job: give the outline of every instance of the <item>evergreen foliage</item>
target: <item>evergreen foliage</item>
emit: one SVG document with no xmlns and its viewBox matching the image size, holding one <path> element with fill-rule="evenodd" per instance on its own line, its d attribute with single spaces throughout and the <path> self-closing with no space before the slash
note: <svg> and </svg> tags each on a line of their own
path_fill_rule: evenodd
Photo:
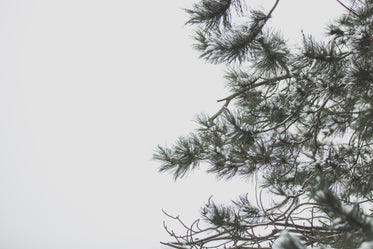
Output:
<svg viewBox="0 0 373 249">
<path fill-rule="evenodd" d="M 195 25 L 195 48 L 201 52 L 201 58 L 211 63 L 222 63 L 227 65 L 226 80 L 231 95 L 221 100 L 223 107 L 212 116 L 202 115 L 198 117 L 199 128 L 187 136 L 181 138 L 171 147 L 159 146 L 153 157 L 161 162 L 160 171 L 172 172 L 176 179 L 183 177 L 188 171 L 198 168 L 202 163 L 208 167 L 207 171 L 221 178 L 229 179 L 235 176 L 256 176 L 259 194 L 256 204 L 251 203 L 246 195 L 229 205 L 217 205 L 211 199 L 201 210 L 202 223 L 199 219 L 190 226 L 185 225 L 179 218 L 168 215 L 184 226 L 185 234 L 176 234 L 165 227 L 174 241 L 162 243 L 170 247 L 182 249 L 193 248 L 203 249 L 290 248 L 373 248 L 373 51 L 373 0 L 356 0 L 345 3 L 337 0 L 347 11 L 329 27 L 326 41 L 317 41 L 311 36 L 303 35 L 303 42 L 298 49 L 289 47 L 279 33 L 268 27 L 268 21 L 274 14 L 279 1 L 266 13 L 259 10 L 248 11 L 243 0 L 201 0 L 186 12 L 190 14 L 189 24 Z M 263 204 L 261 195 L 268 192 L 276 203 L 268 208 Z M 240 17 L 245 17 L 247 22 L 235 21 Z"/>
</svg>

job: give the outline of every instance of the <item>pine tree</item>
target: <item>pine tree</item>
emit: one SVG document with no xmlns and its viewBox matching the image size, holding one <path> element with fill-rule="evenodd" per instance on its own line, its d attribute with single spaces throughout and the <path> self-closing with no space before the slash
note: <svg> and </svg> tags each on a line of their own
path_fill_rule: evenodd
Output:
<svg viewBox="0 0 373 249">
<path fill-rule="evenodd" d="M 228 180 L 234 176 L 255 177 L 259 193 L 268 193 L 275 203 L 271 206 L 264 205 L 260 194 L 257 203 L 253 202 L 246 196 L 241 196 L 231 204 L 219 205 L 210 200 L 201 209 L 202 222 L 198 219 L 188 227 L 177 217 L 170 216 L 184 226 L 185 234 L 177 234 L 166 228 L 173 240 L 162 244 L 178 249 L 197 248 L 235 249 L 258 248 L 349 248 L 373 248 L 373 39 L 373 0 L 356 0 L 345 3 L 337 0 L 346 10 L 342 16 L 327 27 L 328 32 L 324 41 L 316 41 L 312 36 L 303 34 L 303 42 L 296 48 L 290 47 L 280 34 L 269 27 L 268 20 L 275 14 L 279 0 L 267 12 L 255 9 L 249 10 L 243 0 L 202 0 L 186 11 L 190 16 L 188 23 L 195 27 L 195 47 L 200 53 L 201 58 L 210 63 L 227 65 L 225 78 L 231 94 L 220 101 L 223 107 L 211 116 L 205 114 L 198 117 L 198 128 L 190 134 L 180 138 L 172 147 L 159 146 L 154 155 L 161 163 L 160 172 L 173 172 L 176 180 L 202 164 L 207 166 L 207 172 Z"/>
</svg>

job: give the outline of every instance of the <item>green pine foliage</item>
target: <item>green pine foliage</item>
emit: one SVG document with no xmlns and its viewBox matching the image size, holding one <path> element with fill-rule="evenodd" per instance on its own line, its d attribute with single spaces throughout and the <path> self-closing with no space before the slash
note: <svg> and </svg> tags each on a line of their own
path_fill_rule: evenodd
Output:
<svg viewBox="0 0 373 249">
<path fill-rule="evenodd" d="M 250 202 L 246 195 L 229 205 L 217 205 L 211 199 L 201 210 L 202 223 L 199 219 L 188 227 L 178 218 L 168 215 L 182 224 L 186 234 L 176 234 L 165 227 L 174 241 L 162 243 L 170 247 L 182 249 L 196 248 L 200 249 L 293 248 L 373 248 L 373 40 L 373 0 L 336 1 L 346 9 L 346 13 L 328 27 L 327 35 L 323 41 L 317 41 L 312 36 L 303 34 L 303 41 L 297 48 L 289 47 L 284 38 L 269 26 L 268 20 L 275 14 L 279 0 L 266 12 L 259 10 L 247 10 L 244 0 L 202 0 L 186 11 L 191 16 L 187 23 L 195 26 L 195 47 L 201 54 L 201 58 L 210 63 L 225 64 L 227 68 L 225 78 L 230 95 L 220 101 L 223 107 L 212 115 L 202 114 L 197 118 L 198 128 L 169 147 L 159 146 L 153 157 L 161 163 L 160 172 L 172 172 L 175 180 L 204 164 L 208 172 L 226 180 L 236 176 L 247 177 L 255 176 L 258 196 L 256 203 Z M 273 199 L 275 204 L 269 207 L 262 204 L 262 193 L 268 193 Z"/>
</svg>

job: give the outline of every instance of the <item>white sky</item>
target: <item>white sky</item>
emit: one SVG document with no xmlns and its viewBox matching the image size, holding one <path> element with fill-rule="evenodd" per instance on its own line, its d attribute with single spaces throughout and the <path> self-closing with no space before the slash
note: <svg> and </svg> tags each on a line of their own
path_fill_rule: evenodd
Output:
<svg viewBox="0 0 373 249">
<path fill-rule="evenodd" d="M 238 194 L 252 191 L 250 184 L 238 181 L 216 182 L 214 177 L 197 172 L 186 179 L 175 183 L 170 175 L 157 173 L 158 164 L 150 159 L 157 144 L 171 144 L 177 137 L 190 131 L 195 127 L 192 121 L 197 113 L 204 111 L 212 113 L 220 107 L 215 101 L 227 94 L 223 88 L 222 67 L 205 64 L 191 48 L 190 28 L 184 26 L 186 17 L 181 8 L 191 6 L 192 0 L 134 1 L 104 0 L 1 0 L 0 6 L 0 248 L 13 249 L 76 249 L 162 248 L 158 241 L 167 237 L 162 227 L 162 208 L 191 220 L 211 194 L 219 200 L 235 199 Z M 281 24 L 287 33 L 299 37 L 301 28 L 310 33 L 321 30 L 330 13 L 341 9 L 334 0 L 298 1 L 280 1 L 276 22 Z M 261 1 L 272 5 L 273 1 Z"/>
</svg>

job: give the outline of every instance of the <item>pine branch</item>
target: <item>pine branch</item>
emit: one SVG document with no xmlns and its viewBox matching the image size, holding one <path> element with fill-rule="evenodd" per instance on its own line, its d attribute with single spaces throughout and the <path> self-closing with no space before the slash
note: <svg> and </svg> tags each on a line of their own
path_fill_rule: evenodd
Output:
<svg viewBox="0 0 373 249">
<path fill-rule="evenodd" d="M 229 2 L 239 4 L 240 0 L 202 0 L 191 13 L 192 22 L 198 24 L 200 29 L 197 33 L 198 48 L 203 58 L 212 63 L 225 63 L 229 65 L 238 61 L 248 64 L 251 68 L 235 70 L 243 64 L 234 64 L 232 72 L 226 76 L 231 92 L 227 97 L 217 100 L 222 106 L 213 116 L 199 119 L 200 128 L 195 132 L 178 140 L 171 149 L 160 147 L 153 158 L 162 162 L 160 171 L 172 171 L 177 179 L 203 163 L 209 163 L 207 172 L 226 178 L 238 175 L 247 176 L 256 175 L 255 183 L 261 183 L 260 193 L 270 192 L 270 197 L 280 197 L 281 201 L 268 207 L 259 195 L 255 206 L 241 199 L 230 206 L 207 204 L 201 211 L 202 220 L 195 220 L 189 227 L 177 216 L 166 215 L 184 229 L 185 233 L 178 234 L 164 226 L 174 242 L 161 244 L 177 249 L 237 249 L 260 248 L 300 248 L 317 246 L 343 249 L 362 248 L 373 238 L 372 210 L 373 154 L 373 100 L 373 67 L 371 47 L 373 9 L 372 0 L 363 1 L 348 7 L 340 0 L 336 1 L 349 11 L 331 26 L 329 41 L 319 43 L 311 37 L 303 40 L 303 50 L 289 49 L 280 35 L 268 32 L 264 27 L 280 2 L 276 0 L 269 12 L 252 11 L 249 25 L 231 26 Z M 326 189 L 317 188 L 319 177 L 325 179 Z M 284 238 L 279 235 L 284 229 L 295 235 Z M 235 109 L 229 108 L 232 102 L 236 104 Z"/>
<path fill-rule="evenodd" d="M 292 75 L 286 75 L 275 78 L 272 78 L 256 83 L 244 88 L 241 90 L 225 98 L 219 100 L 216 102 L 220 102 L 225 101 L 224 105 L 222 106 L 220 110 L 211 117 L 209 118 L 209 122 L 212 124 L 214 120 L 224 112 L 224 111 L 229 105 L 232 100 L 238 96 L 249 90 L 256 88 L 260 86 L 266 85 L 270 85 L 279 81 L 292 78 L 294 76 Z"/>
</svg>

